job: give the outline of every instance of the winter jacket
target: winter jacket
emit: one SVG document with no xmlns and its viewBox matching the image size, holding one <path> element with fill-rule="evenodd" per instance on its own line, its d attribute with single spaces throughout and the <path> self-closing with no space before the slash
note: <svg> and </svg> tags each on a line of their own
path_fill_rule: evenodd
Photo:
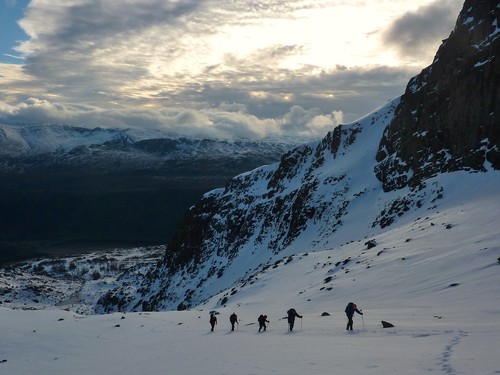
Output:
<svg viewBox="0 0 500 375">
<path fill-rule="evenodd" d="M 268 323 L 270 322 L 267 319 L 267 315 L 260 315 L 258 319 L 258 322 L 263 325 L 267 322 Z"/>
<path fill-rule="evenodd" d="M 357 305 L 351 302 L 346 306 L 345 312 L 348 317 L 352 317 L 353 316 L 355 312 L 361 315 L 363 315 L 363 313 L 359 310 L 357 309 Z"/>
<path fill-rule="evenodd" d="M 301 318 L 303 317 L 297 313 L 295 309 L 291 308 L 293 309 L 289 309 L 287 313 L 288 315 L 288 320 L 289 322 L 293 322 L 294 321 L 296 317 Z"/>
<path fill-rule="evenodd" d="M 215 315 L 211 315 L 210 320 L 210 324 L 214 325 L 217 324 L 217 319 Z"/>
<path fill-rule="evenodd" d="M 230 317 L 230 322 L 232 323 L 236 323 L 238 322 L 237 317 L 237 316 L 234 312 Z"/>
</svg>

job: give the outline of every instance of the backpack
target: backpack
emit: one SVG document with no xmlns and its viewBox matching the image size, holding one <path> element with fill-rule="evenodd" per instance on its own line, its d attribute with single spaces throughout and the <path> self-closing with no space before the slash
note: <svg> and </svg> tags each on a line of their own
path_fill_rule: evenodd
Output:
<svg viewBox="0 0 500 375">
<path fill-rule="evenodd" d="M 345 312 L 347 315 L 355 313 L 354 312 L 354 304 L 355 303 L 352 302 L 348 303 L 348 304 L 345 309 Z"/>
</svg>

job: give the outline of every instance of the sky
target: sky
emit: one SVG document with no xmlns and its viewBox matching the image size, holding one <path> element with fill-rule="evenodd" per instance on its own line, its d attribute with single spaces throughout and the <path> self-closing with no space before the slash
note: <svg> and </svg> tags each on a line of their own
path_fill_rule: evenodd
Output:
<svg viewBox="0 0 500 375">
<path fill-rule="evenodd" d="M 449 36 L 463 4 L 461 0 L 385 0 L 375 1 L 353 0 L 131 0 L 0 0 L 0 124 L 63 123 L 89 127 L 133 127 L 163 129 L 189 135 L 254 139 L 284 136 L 311 138 L 321 137 L 338 124 L 353 121 L 404 92 L 408 80 L 430 64 L 442 40 Z"/>
</svg>

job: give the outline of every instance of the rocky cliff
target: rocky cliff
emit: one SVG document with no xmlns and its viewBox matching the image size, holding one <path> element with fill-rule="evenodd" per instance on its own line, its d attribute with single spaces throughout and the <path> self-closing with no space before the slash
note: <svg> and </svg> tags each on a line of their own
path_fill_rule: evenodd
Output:
<svg viewBox="0 0 500 375">
<path fill-rule="evenodd" d="M 383 183 L 386 190 L 398 189 L 408 184 L 417 185 L 436 173 L 460 170 L 472 170 L 483 171 L 491 167 L 500 170 L 500 59 L 497 55 L 500 50 L 500 6 L 496 0 L 482 1 L 468 1 L 464 5 L 454 29 L 448 39 L 444 40 L 435 57 L 433 63 L 410 81 L 402 98 L 394 119 L 384 133 L 377 156 L 378 165 L 376 169 L 377 176 Z"/>
</svg>

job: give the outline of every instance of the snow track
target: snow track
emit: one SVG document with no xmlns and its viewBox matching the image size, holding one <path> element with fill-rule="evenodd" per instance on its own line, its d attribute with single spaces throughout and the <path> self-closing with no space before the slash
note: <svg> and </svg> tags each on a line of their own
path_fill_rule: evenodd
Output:
<svg viewBox="0 0 500 375">
<path fill-rule="evenodd" d="M 463 331 L 459 331 L 456 335 L 446 347 L 442 354 L 441 359 L 441 363 L 442 369 L 446 374 L 455 375 L 458 373 L 455 370 L 451 365 L 451 358 L 453 354 L 455 346 L 457 346 L 467 335 L 467 333 Z"/>
</svg>

